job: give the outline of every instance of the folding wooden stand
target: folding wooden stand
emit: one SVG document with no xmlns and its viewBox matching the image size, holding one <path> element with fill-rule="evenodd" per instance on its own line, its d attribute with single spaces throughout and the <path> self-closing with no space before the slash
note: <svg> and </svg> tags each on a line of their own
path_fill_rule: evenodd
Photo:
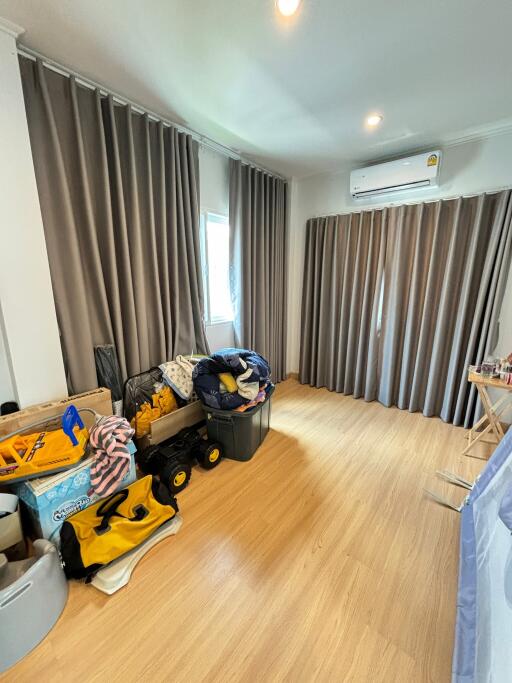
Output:
<svg viewBox="0 0 512 683">
<path fill-rule="evenodd" d="M 480 420 L 470 429 L 468 436 L 468 443 L 461 454 L 465 455 L 469 455 L 469 451 L 477 442 L 481 441 L 485 443 L 499 443 L 503 437 L 504 433 L 500 418 L 507 410 L 512 408 L 512 385 L 507 384 L 502 380 L 498 378 L 488 378 L 476 373 L 470 373 L 467 380 L 476 386 L 480 398 L 484 409 L 484 414 Z M 493 404 L 488 392 L 488 387 L 503 389 L 507 392 L 500 399 Z"/>
</svg>

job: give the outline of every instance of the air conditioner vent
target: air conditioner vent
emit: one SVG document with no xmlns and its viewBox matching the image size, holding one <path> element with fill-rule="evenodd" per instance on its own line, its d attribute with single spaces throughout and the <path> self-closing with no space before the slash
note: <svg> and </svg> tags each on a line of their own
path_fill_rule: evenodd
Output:
<svg viewBox="0 0 512 683">
<path fill-rule="evenodd" d="M 350 189 L 352 197 L 356 199 L 381 195 L 434 186 L 438 186 L 439 171 L 441 154 L 438 150 L 379 164 L 352 171 L 350 175 Z"/>
</svg>

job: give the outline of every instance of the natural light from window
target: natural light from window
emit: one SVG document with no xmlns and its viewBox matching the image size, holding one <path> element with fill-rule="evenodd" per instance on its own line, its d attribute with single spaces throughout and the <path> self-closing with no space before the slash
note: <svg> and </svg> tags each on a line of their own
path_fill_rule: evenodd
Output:
<svg viewBox="0 0 512 683">
<path fill-rule="evenodd" d="M 211 213 L 206 213 L 203 218 L 204 232 L 204 246 L 203 251 L 205 255 L 205 283 L 207 311 L 207 323 L 213 324 L 233 320 L 233 314 L 230 290 L 229 267 L 229 222 L 227 217 Z"/>
</svg>

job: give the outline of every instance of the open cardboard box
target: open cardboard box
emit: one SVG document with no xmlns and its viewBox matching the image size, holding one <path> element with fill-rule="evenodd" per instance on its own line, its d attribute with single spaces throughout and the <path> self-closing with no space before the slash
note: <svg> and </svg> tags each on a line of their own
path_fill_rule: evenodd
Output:
<svg viewBox="0 0 512 683">
<path fill-rule="evenodd" d="M 158 444 L 175 435 L 183 428 L 192 426 L 200 422 L 205 422 L 205 415 L 203 411 L 201 402 L 196 400 L 183 407 L 153 421 L 150 425 L 150 430 L 149 434 L 138 440 L 138 448 L 142 449 L 152 445 Z"/>
<path fill-rule="evenodd" d="M 0 437 L 21 429 L 28 427 L 33 423 L 56 416 L 62 415 L 69 405 L 73 405 L 78 409 L 89 408 L 101 415 L 112 415 L 112 403 L 110 390 L 105 388 L 99 388 L 60 400 L 52 401 L 35 405 L 14 413 L 0 417 Z M 88 429 L 94 422 L 94 417 L 86 413 L 81 416 Z"/>
</svg>

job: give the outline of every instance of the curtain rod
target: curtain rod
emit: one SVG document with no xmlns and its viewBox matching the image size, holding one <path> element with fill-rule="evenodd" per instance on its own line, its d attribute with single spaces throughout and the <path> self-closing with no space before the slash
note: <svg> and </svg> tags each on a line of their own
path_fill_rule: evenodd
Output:
<svg viewBox="0 0 512 683">
<path fill-rule="evenodd" d="M 285 181 L 290 181 L 287 177 L 266 168 L 247 159 L 229 147 L 210 138 L 192 129 L 167 119 L 153 112 L 139 104 L 89 78 L 83 76 L 63 65 L 30 48 L 17 44 L 17 53 L 36 62 L 38 58 L 46 68 L 67 77 L 73 76 L 77 83 L 92 90 L 98 90 L 102 96 L 111 95 L 116 103 L 123 105 L 130 105 L 132 109 L 138 113 L 147 115 L 151 119 L 167 126 L 176 128 L 180 132 L 190 135 L 202 146 L 221 154 L 226 157 L 241 161 L 250 165 L 263 172 Z"/>
<path fill-rule="evenodd" d="M 373 206 L 367 205 L 348 207 L 341 211 L 314 215 L 305 220 L 314 220 L 320 218 L 324 218 L 340 216 L 371 211 L 382 211 L 389 208 L 399 208 L 403 206 L 415 206 L 421 204 L 425 204 L 434 203 L 442 201 L 451 201 L 457 199 L 467 199 L 484 195 L 491 195 L 506 191 L 512 191 L 512 185 L 506 185 L 491 189 L 484 189 L 466 194 L 460 194 L 435 197 L 429 197 L 422 200 L 420 198 L 408 201 L 396 201 Z"/>
</svg>

